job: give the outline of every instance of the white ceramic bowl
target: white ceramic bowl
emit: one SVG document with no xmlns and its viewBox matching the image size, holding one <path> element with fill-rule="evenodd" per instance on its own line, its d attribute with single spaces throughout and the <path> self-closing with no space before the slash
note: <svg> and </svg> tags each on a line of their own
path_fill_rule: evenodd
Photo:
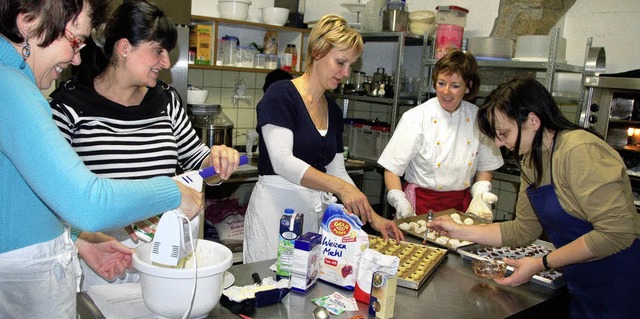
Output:
<svg viewBox="0 0 640 319">
<path fill-rule="evenodd" d="M 289 14 L 289 9 L 277 7 L 269 7 L 261 9 L 262 13 L 263 21 L 266 24 L 272 25 L 283 26 L 287 22 Z"/>
<path fill-rule="evenodd" d="M 409 32 L 413 34 L 419 35 L 423 35 L 426 30 L 428 36 L 429 37 L 433 38 L 435 34 L 436 28 L 436 24 L 432 23 L 420 22 L 409 21 Z"/>
<path fill-rule="evenodd" d="M 420 11 L 416 11 L 410 12 L 409 17 L 410 22 L 416 22 L 433 23 L 435 20 L 436 13 L 430 10 L 418 10 Z"/>
<path fill-rule="evenodd" d="M 156 315 L 168 318 L 181 318 L 188 307 L 191 298 L 194 281 L 194 269 L 179 269 L 162 267 L 151 264 L 150 255 L 153 246 L 151 242 L 138 247 L 133 255 L 133 266 L 141 273 L 141 283 L 142 295 L 145 305 Z M 208 240 L 198 239 L 196 254 L 205 258 L 198 258 L 197 285 L 190 318 L 204 318 L 218 303 L 222 294 L 224 279 L 224 272 L 232 265 L 232 252 L 225 246 Z"/>
<path fill-rule="evenodd" d="M 235 20 L 245 21 L 247 19 L 249 6 L 251 5 L 251 0 L 218 0 L 219 12 L 222 18 L 228 19 Z"/>
<path fill-rule="evenodd" d="M 205 103 L 208 97 L 208 90 L 187 90 L 187 104 L 200 104 Z"/>
</svg>

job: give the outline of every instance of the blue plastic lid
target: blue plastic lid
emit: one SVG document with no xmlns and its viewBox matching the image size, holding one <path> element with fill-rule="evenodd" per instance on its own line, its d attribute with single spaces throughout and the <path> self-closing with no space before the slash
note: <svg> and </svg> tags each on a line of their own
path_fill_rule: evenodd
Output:
<svg viewBox="0 0 640 319">
<path fill-rule="evenodd" d="M 291 215 L 294 213 L 294 209 L 288 208 L 287 207 L 284 211 L 284 214 Z"/>
</svg>

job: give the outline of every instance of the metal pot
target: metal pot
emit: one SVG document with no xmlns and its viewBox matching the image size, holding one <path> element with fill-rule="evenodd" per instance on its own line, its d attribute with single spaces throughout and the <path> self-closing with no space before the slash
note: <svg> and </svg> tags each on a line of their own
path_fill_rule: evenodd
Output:
<svg viewBox="0 0 640 319">
<path fill-rule="evenodd" d="M 407 30 L 409 12 L 401 10 L 393 9 L 395 10 L 383 10 L 383 31 L 403 32 Z"/>
<path fill-rule="evenodd" d="M 191 105 L 192 123 L 197 134 L 201 138 L 204 143 L 210 147 L 214 145 L 224 145 L 232 147 L 233 130 L 234 126 L 230 119 L 223 113 L 220 105 L 216 104 L 201 104 L 197 105 Z"/>
</svg>

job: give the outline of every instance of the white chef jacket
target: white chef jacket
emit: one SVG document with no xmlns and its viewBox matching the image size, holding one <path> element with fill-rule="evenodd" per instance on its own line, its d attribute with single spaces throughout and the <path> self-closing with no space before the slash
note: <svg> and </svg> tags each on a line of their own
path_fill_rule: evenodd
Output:
<svg viewBox="0 0 640 319">
<path fill-rule="evenodd" d="M 438 191 L 453 191 L 464 190 L 471 186 L 474 177 L 477 171 L 492 171 L 502 166 L 504 162 L 498 147 L 477 128 L 476 121 L 478 106 L 463 100 L 458 109 L 452 113 L 443 109 L 436 98 L 433 98 L 405 112 L 402 116 L 390 140 L 377 162 L 386 169 L 399 176 L 403 176 L 407 182 L 415 184 L 420 187 Z"/>
</svg>

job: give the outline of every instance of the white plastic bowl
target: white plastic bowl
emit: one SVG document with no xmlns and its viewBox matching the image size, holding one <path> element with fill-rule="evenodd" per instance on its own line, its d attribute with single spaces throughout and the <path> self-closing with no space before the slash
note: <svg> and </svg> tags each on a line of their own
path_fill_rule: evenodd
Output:
<svg viewBox="0 0 640 319">
<path fill-rule="evenodd" d="M 286 8 L 274 7 L 261 8 L 262 13 L 263 21 L 266 24 L 279 26 L 283 26 L 287 22 L 289 14 L 289 9 Z"/>
<path fill-rule="evenodd" d="M 147 243 L 137 248 L 133 256 L 133 266 L 141 273 L 141 281 L 142 295 L 145 305 L 156 315 L 168 318 L 180 318 L 188 308 L 191 298 L 194 281 L 194 269 L 179 269 L 162 267 L 153 265 L 150 260 L 150 254 L 153 247 L 153 243 Z M 201 250 L 202 256 L 208 256 L 208 258 L 198 259 L 197 285 L 190 318 L 204 318 L 218 303 L 222 294 L 224 279 L 224 272 L 232 265 L 232 252 L 225 246 L 208 240 L 198 239 L 197 252 Z"/>
<path fill-rule="evenodd" d="M 208 97 L 208 90 L 187 90 L 187 104 L 200 104 L 205 103 Z"/>
<path fill-rule="evenodd" d="M 218 0 L 219 12 L 222 18 L 229 19 L 233 20 L 246 21 L 248 14 L 248 9 L 251 4 L 251 0 Z"/>
</svg>

